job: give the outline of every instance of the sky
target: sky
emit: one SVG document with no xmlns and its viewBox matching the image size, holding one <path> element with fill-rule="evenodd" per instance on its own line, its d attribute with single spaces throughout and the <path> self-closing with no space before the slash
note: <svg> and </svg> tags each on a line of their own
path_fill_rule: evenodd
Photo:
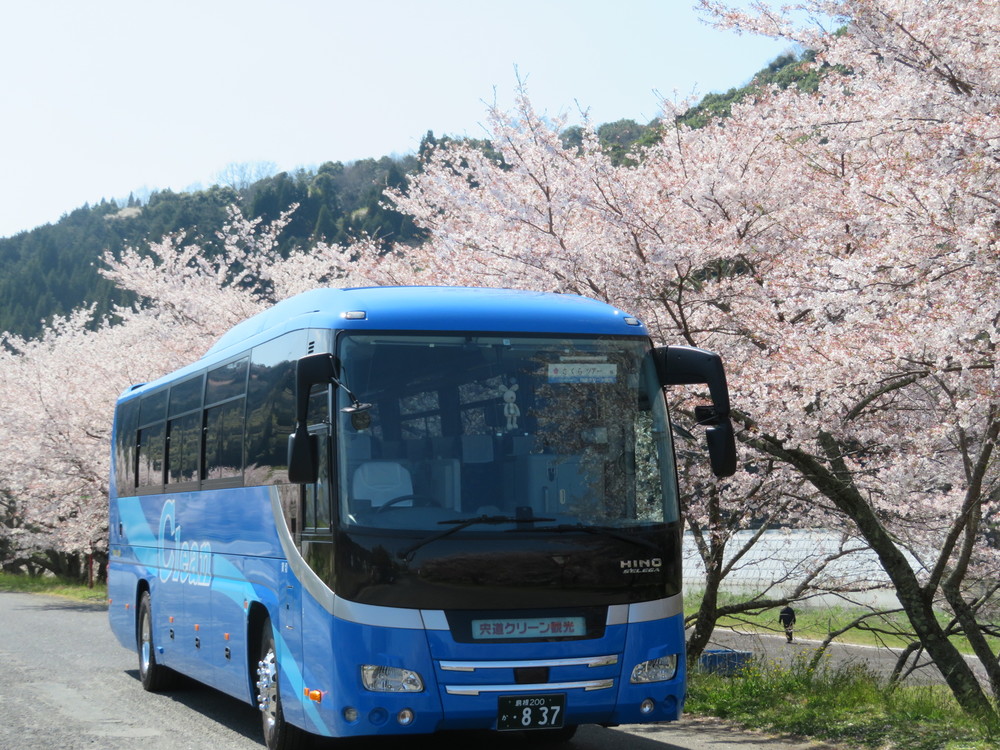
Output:
<svg viewBox="0 0 1000 750">
<path fill-rule="evenodd" d="M 756 71 L 790 48 L 787 43 L 712 29 L 686 0 L 266 0 L 0 0 L 0 238 L 48 223 L 81 206 L 166 189 L 181 191 L 213 185 L 229 164 L 269 164 L 284 170 L 415 152 L 424 134 L 483 137 L 488 103 L 510 108 L 520 78 L 537 111 L 578 123 L 584 110 L 595 125 L 627 118 L 646 123 L 660 113 L 662 98 L 684 98 L 744 85 Z"/>
</svg>

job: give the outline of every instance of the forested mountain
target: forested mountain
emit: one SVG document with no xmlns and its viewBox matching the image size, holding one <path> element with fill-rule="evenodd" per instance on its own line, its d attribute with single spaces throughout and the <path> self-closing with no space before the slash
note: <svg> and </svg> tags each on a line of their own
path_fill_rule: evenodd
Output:
<svg viewBox="0 0 1000 750">
<path fill-rule="evenodd" d="M 407 176 L 420 168 L 419 155 L 362 160 L 349 163 L 327 162 L 315 169 L 280 173 L 244 185 L 218 186 L 194 192 L 177 193 L 167 190 L 152 193 L 144 203 L 130 197 L 127 202 L 104 201 L 72 211 L 56 222 L 0 240 L 0 330 L 24 336 L 38 335 L 45 321 L 84 305 L 94 305 L 98 317 L 110 311 L 115 304 L 129 301 L 97 272 L 103 251 L 117 252 L 128 245 L 139 248 L 170 233 L 191 230 L 210 251 L 225 220 L 227 206 L 238 205 L 246 216 L 273 220 L 295 203 L 298 207 L 280 239 L 284 252 L 322 238 L 331 243 L 346 243 L 363 233 L 395 242 L 418 242 L 419 232 L 409 219 L 380 205 L 385 187 L 403 187 Z M 758 73 L 747 86 L 721 94 L 709 94 L 683 121 L 696 128 L 710 117 L 727 115 L 731 104 L 767 84 L 814 86 L 816 81 L 802 74 L 797 56 L 786 54 Z M 601 125 L 597 135 L 618 164 L 628 161 L 636 148 L 660 138 L 659 123 L 640 124 L 630 119 Z M 580 142 L 580 128 L 568 128 L 562 136 L 567 147 Z M 421 144 L 421 151 L 439 142 L 430 131 Z"/>
<path fill-rule="evenodd" d="M 404 217 L 379 205 L 386 186 L 403 186 L 406 174 L 418 169 L 415 155 L 399 158 L 368 159 L 346 164 L 327 162 L 314 171 L 283 172 L 255 182 L 242 189 L 218 186 L 190 193 L 154 192 L 144 204 L 131 198 L 122 206 L 112 200 L 76 209 L 56 222 L 0 240 L 0 330 L 31 337 L 39 332 L 44 321 L 55 315 L 63 315 L 80 306 L 93 304 L 98 315 L 108 312 L 113 305 L 127 300 L 98 273 L 99 259 L 105 250 L 116 252 L 127 246 L 140 247 L 169 233 L 185 230 L 194 231 L 202 244 L 211 250 L 231 204 L 239 206 L 245 215 L 273 220 L 294 204 L 299 204 L 281 238 L 284 251 L 320 238 L 332 243 L 343 243 L 363 233 L 397 241 L 413 241 L 418 235 L 413 225 Z"/>
</svg>

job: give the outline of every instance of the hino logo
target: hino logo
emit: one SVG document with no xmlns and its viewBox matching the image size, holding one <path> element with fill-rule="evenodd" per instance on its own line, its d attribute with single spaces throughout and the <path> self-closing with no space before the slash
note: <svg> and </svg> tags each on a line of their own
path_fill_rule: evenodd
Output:
<svg viewBox="0 0 1000 750">
<path fill-rule="evenodd" d="M 661 558 L 652 558 L 648 559 L 642 559 L 620 560 L 620 569 L 623 574 L 636 574 L 655 573 L 660 571 L 663 563 Z"/>
</svg>

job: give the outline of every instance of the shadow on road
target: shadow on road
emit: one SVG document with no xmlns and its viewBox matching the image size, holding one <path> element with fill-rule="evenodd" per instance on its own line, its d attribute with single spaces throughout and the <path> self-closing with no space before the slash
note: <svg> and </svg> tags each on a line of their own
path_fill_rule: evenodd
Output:
<svg viewBox="0 0 1000 750">
<path fill-rule="evenodd" d="M 5 602 L 10 610 L 25 611 L 56 611 L 95 612 L 107 612 L 108 608 L 106 600 L 98 599 L 91 601 L 80 601 L 75 599 L 65 598 L 50 594 L 25 592 L 0 591 L 5 597 Z"/>
<path fill-rule="evenodd" d="M 104 602 L 81 602 L 73 600 L 63 600 L 47 597 L 47 603 L 43 605 L 30 607 L 35 611 L 43 611 L 64 610 L 80 612 L 107 612 L 109 606 Z"/>
<path fill-rule="evenodd" d="M 187 709 L 197 712 L 217 723 L 242 736 L 260 742 L 263 747 L 260 713 L 257 708 L 180 674 L 177 688 L 155 694 L 159 697 L 181 705 Z M 141 690 L 138 668 L 124 671 L 127 675 L 136 681 L 136 689 Z"/>
<path fill-rule="evenodd" d="M 587 725 L 581 727 L 573 740 L 562 743 L 547 743 L 544 732 L 533 733 L 530 738 L 518 731 L 501 733 L 489 731 L 453 731 L 404 739 L 409 742 L 416 742 L 418 746 L 434 746 L 436 750 L 510 750 L 527 746 L 536 748 L 555 747 L 577 750 L 609 750 L 613 748 L 627 748 L 631 750 L 676 750 L 676 746 L 671 744 L 664 738 L 653 740 L 631 735 L 627 736 L 599 726 Z M 314 750 L 398 750 L 404 738 L 390 736 L 338 739 L 314 738 L 312 746 Z"/>
</svg>

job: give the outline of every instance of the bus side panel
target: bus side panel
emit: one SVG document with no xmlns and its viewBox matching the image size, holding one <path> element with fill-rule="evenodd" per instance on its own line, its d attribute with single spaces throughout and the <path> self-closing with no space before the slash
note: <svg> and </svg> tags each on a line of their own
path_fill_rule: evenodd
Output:
<svg viewBox="0 0 1000 750">
<path fill-rule="evenodd" d="M 279 660 L 281 667 L 280 684 L 287 720 L 319 736 L 333 736 L 338 712 L 344 707 L 343 695 L 334 688 L 334 671 L 336 655 L 330 650 L 334 632 L 332 615 L 307 592 L 302 592 L 301 585 L 290 576 L 286 585 L 290 587 L 281 617 L 283 623 L 283 657 Z M 311 699 L 308 694 L 319 690 L 320 700 Z M 355 647 L 345 643 L 341 648 L 350 649 Z M 296 614 L 290 610 L 297 604 L 299 608 Z"/>
<path fill-rule="evenodd" d="M 254 704 L 256 692 L 251 693 L 251 687 L 256 678 L 254 671 L 258 654 L 249 654 L 248 614 L 251 602 L 273 597 L 264 586 L 256 588 L 244 578 L 240 559 L 220 554 L 213 556 L 213 576 L 210 594 L 211 625 L 203 629 L 203 660 L 206 673 L 202 681 L 232 696 Z"/>
<path fill-rule="evenodd" d="M 278 559 L 249 557 L 215 553 L 212 557 L 212 580 L 208 591 L 187 592 L 189 625 L 198 624 L 202 647 L 194 652 L 197 660 L 186 668 L 185 674 L 248 703 L 256 704 L 256 667 L 260 655 L 249 650 L 259 634 L 250 632 L 250 609 L 259 603 L 266 609 L 273 623 L 277 621 L 278 605 L 278 571 L 282 563 Z M 280 634 L 275 632 L 280 654 Z M 200 616 L 202 621 L 194 622 Z"/>
<path fill-rule="evenodd" d="M 140 578 L 139 569 L 133 562 L 123 560 L 122 555 L 128 551 L 113 546 L 109 551 L 110 557 L 107 574 L 109 609 L 109 622 L 113 633 L 121 645 L 130 650 L 137 651 L 136 617 L 138 604 L 136 594 Z"/>
<path fill-rule="evenodd" d="M 122 498 L 112 497 L 110 503 L 110 536 L 108 577 L 109 619 L 112 630 L 122 645 L 132 650 L 137 648 L 136 634 L 140 582 L 145 581 L 147 586 L 151 588 L 154 580 L 158 579 L 158 529 L 146 517 L 144 508 L 153 498 L 128 497 Z M 158 517 L 160 503 L 157 502 L 156 516 Z"/>
<path fill-rule="evenodd" d="M 249 638 L 256 636 L 247 632 L 249 607 L 256 602 L 263 603 L 275 624 L 279 619 L 279 572 L 282 554 L 275 527 L 268 486 L 162 495 L 150 495 L 111 499 L 111 559 L 108 570 L 111 627 L 122 646 L 136 650 L 136 621 L 140 586 L 148 587 L 151 596 L 153 635 L 158 662 L 248 702 L 256 700 L 252 687 L 257 654 L 248 654 Z"/>
<path fill-rule="evenodd" d="M 206 620 L 196 612 L 188 611 L 186 599 L 186 585 L 182 585 L 175 576 L 180 574 L 171 567 L 158 567 L 149 580 L 152 614 L 153 639 L 158 651 L 157 660 L 164 665 L 198 679 L 198 675 L 192 674 L 195 664 L 194 645 L 196 636 L 195 626 Z"/>
</svg>

